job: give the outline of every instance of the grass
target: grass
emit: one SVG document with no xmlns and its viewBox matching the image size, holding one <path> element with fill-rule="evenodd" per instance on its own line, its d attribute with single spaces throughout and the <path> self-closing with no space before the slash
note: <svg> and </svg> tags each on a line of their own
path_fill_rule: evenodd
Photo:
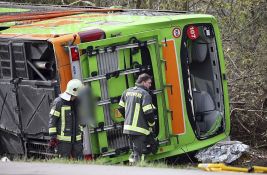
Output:
<svg viewBox="0 0 267 175">
<path fill-rule="evenodd" d="M 18 159 L 14 159 L 14 161 L 24 162 L 28 162 L 51 163 L 70 164 L 76 164 L 99 165 L 109 165 L 106 161 L 105 159 L 97 158 L 99 159 L 87 161 L 88 160 L 78 160 L 62 158 L 45 159 L 41 159 L 31 158 L 26 159 L 20 158 L 16 158 Z M 177 165 L 170 165 L 163 161 L 153 161 L 149 162 L 145 161 L 143 161 L 138 163 L 134 166 L 138 167 L 157 168 L 162 168 L 181 169 L 193 169 L 194 167 L 194 166 L 189 164 Z M 129 164 L 121 163 L 120 164 L 116 164 L 113 166 L 126 166 L 124 167 L 130 166 Z"/>
<path fill-rule="evenodd" d="M 144 161 L 137 163 L 137 165 L 135 166 L 139 167 L 143 167 L 158 168 L 172 168 L 170 166 L 163 162 L 149 162 Z"/>
<path fill-rule="evenodd" d="M 18 12 L 23 12 L 30 11 L 30 9 L 25 9 L 11 8 L 0 8 L 0 13 L 5 13 Z"/>
<path fill-rule="evenodd" d="M 106 158 L 98 158 L 97 159 L 88 161 L 89 160 L 80 160 L 63 158 L 59 158 L 57 157 L 48 159 L 43 157 L 44 158 L 29 157 L 31 158 L 19 157 L 13 157 L 12 161 L 22 162 L 26 162 L 45 163 L 53 163 L 66 164 L 70 164 L 99 165 L 111 165 L 109 161 L 108 163 Z M 141 161 L 134 166 L 138 167 L 157 168 L 162 168 L 181 169 L 193 169 L 197 166 L 196 165 L 186 161 L 184 158 L 182 162 L 176 162 L 176 163 L 167 159 L 160 159 L 162 160 L 150 161 Z M 121 163 L 113 165 L 116 166 L 126 166 L 124 167 L 130 166 L 128 163 L 122 162 Z"/>
</svg>

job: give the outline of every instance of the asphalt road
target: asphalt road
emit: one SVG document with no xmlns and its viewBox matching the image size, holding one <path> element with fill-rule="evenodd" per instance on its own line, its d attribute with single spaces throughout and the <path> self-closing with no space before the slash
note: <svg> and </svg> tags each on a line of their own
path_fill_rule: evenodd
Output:
<svg viewBox="0 0 267 175">
<path fill-rule="evenodd" d="M 180 175 L 222 175 L 243 175 L 247 174 L 252 175 L 252 173 L 245 173 L 223 172 L 206 172 L 201 170 L 195 169 L 180 169 L 154 168 L 140 167 L 118 166 L 95 165 L 87 164 L 61 164 L 49 163 L 17 162 L 0 162 L 0 175 Z"/>
</svg>

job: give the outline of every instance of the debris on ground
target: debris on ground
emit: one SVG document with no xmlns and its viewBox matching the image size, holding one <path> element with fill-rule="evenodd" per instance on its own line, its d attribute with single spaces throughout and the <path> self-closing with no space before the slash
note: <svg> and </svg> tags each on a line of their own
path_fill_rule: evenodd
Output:
<svg viewBox="0 0 267 175">
<path fill-rule="evenodd" d="M 11 160 L 6 157 L 2 157 L 1 160 L 1 162 L 11 162 L 9 161 Z"/>
<path fill-rule="evenodd" d="M 228 163 L 228 164 L 236 160 L 241 157 L 242 154 L 249 151 L 249 146 L 242 143 L 243 142 L 237 141 L 221 141 L 223 142 L 219 142 L 212 146 L 208 148 L 202 150 L 198 152 L 195 156 L 198 160 L 199 161 L 205 163 Z"/>
</svg>

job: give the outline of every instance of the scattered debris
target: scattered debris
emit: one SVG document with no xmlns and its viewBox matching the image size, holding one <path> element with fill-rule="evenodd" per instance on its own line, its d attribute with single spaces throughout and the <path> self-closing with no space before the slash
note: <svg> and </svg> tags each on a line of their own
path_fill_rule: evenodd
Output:
<svg viewBox="0 0 267 175">
<path fill-rule="evenodd" d="M 1 160 L 3 162 L 11 162 L 9 161 L 11 160 L 6 157 L 2 157 Z"/>
<path fill-rule="evenodd" d="M 243 142 L 235 141 L 221 141 L 223 142 L 219 142 L 211 147 L 205 149 L 198 152 L 195 156 L 198 160 L 199 161 L 205 163 L 230 163 L 238 159 L 243 153 L 248 152 L 249 148 L 249 146 L 242 143 Z"/>
</svg>

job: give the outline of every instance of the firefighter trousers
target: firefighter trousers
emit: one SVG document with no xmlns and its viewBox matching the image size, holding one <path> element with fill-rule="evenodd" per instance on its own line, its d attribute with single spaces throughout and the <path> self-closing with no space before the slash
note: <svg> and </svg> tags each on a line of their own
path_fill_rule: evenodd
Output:
<svg viewBox="0 0 267 175">
<path fill-rule="evenodd" d="M 60 141 L 57 147 L 57 152 L 60 157 L 65 158 L 84 159 L 83 158 L 83 146 L 82 141 L 78 141 L 73 143 L 69 142 Z"/>
<path fill-rule="evenodd" d="M 129 160 L 131 162 L 137 162 L 141 160 L 142 153 L 143 154 L 147 154 L 147 148 L 146 150 L 147 142 L 146 144 L 147 138 L 147 136 L 145 135 L 129 135 L 130 142 L 132 147 L 133 153 L 130 155 Z"/>
</svg>

